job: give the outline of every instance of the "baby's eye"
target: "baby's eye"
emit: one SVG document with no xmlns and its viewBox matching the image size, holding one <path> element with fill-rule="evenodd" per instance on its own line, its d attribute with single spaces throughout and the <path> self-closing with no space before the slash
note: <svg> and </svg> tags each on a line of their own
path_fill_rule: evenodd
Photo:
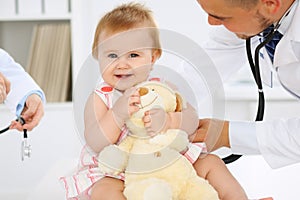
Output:
<svg viewBox="0 0 300 200">
<path fill-rule="evenodd" d="M 136 53 L 132 53 L 128 56 L 131 58 L 134 58 L 140 56 Z"/>
<path fill-rule="evenodd" d="M 108 54 L 108 57 L 111 58 L 117 58 L 118 56 L 118 55 L 114 53 L 112 53 Z"/>
</svg>

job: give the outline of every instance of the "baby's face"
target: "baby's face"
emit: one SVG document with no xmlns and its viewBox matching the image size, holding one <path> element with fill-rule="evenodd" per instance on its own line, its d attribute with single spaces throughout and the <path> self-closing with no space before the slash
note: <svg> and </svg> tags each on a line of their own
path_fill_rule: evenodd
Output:
<svg viewBox="0 0 300 200">
<path fill-rule="evenodd" d="M 117 89 L 123 91 L 143 81 L 147 80 L 153 64 L 158 57 L 153 47 L 153 40 L 148 30 L 139 28 L 119 33 L 109 34 L 102 33 L 99 38 L 101 42 L 99 48 L 98 55 L 98 59 L 102 76 L 105 82 L 106 82 Z"/>
</svg>

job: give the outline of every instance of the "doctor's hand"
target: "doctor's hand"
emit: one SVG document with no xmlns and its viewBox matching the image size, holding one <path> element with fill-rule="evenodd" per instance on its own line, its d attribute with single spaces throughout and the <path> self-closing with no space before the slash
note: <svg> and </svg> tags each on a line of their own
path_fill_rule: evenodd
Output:
<svg viewBox="0 0 300 200">
<path fill-rule="evenodd" d="M 187 102 L 187 107 L 182 110 L 181 113 L 181 122 L 180 129 L 184 130 L 189 135 L 194 134 L 196 130 L 197 132 L 198 122 L 198 114 L 195 108 L 188 103 Z"/>
<path fill-rule="evenodd" d="M 9 93 L 10 89 L 10 82 L 1 72 L 0 75 L 0 103 L 3 103 L 6 98 L 8 93 Z"/>
<path fill-rule="evenodd" d="M 44 109 L 42 100 L 39 95 L 35 94 L 32 94 L 26 99 L 25 106 L 21 114 L 25 121 L 25 124 L 22 126 L 19 122 L 13 121 L 11 124 L 10 128 L 12 129 L 16 129 L 20 131 L 21 131 L 24 129 L 26 129 L 30 131 L 39 124 L 40 121 L 44 114 Z"/>
<path fill-rule="evenodd" d="M 229 122 L 216 119 L 200 119 L 199 122 L 198 128 L 195 134 L 189 136 L 189 139 L 194 142 L 205 142 L 207 147 L 208 151 L 213 151 L 219 148 L 224 147 L 230 147 L 229 138 Z"/>
</svg>

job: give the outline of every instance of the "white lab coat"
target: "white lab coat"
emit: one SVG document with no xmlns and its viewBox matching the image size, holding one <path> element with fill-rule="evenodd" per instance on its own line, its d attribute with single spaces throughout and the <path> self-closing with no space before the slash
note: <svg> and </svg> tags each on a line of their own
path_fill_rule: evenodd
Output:
<svg viewBox="0 0 300 200">
<path fill-rule="evenodd" d="M 233 153 L 252 154 L 261 153 L 271 167 L 276 168 L 295 163 L 300 161 L 300 113 L 299 118 L 284 120 L 278 120 L 270 122 L 230 122 L 230 141 Z M 270 70 L 272 70 L 284 88 L 293 93 L 295 98 L 299 98 L 300 94 L 300 7 L 298 3 L 292 22 L 281 40 L 277 45 L 274 57 L 274 63 L 273 66 L 264 48 L 262 50 L 263 56 L 260 57 L 260 66 L 262 79 L 266 83 L 270 83 Z M 233 34 L 228 31 L 223 27 L 214 27 L 210 35 L 212 40 L 207 42 L 204 47 L 218 70 L 223 81 L 229 78 L 230 75 L 235 73 L 242 67 L 249 67 L 246 54 L 245 41 L 239 39 Z M 252 53 L 259 41 L 258 38 L 252 38 Z"/>
<path fill-rule="evenodd" d="M 11 85 L 11 89 L 4 103 L 7 105 L 10 110 L 14 113 L 16 113 L 16 109 L 18 104 L 22 99 L 24 97 L 29 93 L 33 91 L 40 91 L 40 94 L 44 95 L 41 97 L 44 101 L 45 99 L 44 94 L 41 89 L 24 69 L 20 64 L 16 63 L 12 57 L 6 52 L 2 49 L 0 49 L 0 72 L 10 81 Z"/>
</svg>

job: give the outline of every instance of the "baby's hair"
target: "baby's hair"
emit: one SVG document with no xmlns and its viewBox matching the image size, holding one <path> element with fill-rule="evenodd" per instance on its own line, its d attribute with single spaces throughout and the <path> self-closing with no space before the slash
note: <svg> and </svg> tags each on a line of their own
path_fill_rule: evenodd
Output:
<svg viewBox="0 0 300 200">
<path fill-rule="evenodd" d="M 98 55 L 98 47 L 99 43 L 104 41 L 99 41 L 100 34 L 104 32 L 107 34 L 112 34 L 117 33 L 131 29 L 141 26 L 154 29 L 152 36 L 154 41 L 154 45 L 158 50 L 161 55 L 161 48 L 159 38 L 159 33 L 157 29 L 157 26 L 152 14 L 152 11 L 144 6 L 143 4 L 131 2 L 132 3 L 123 4 L 115 8 L 111 11 L 105 14 L 100 20 L 97 26 L 94 37 L 93 47 L 92 51 L 93 57 L 97 59 Z"/>
</svg>

